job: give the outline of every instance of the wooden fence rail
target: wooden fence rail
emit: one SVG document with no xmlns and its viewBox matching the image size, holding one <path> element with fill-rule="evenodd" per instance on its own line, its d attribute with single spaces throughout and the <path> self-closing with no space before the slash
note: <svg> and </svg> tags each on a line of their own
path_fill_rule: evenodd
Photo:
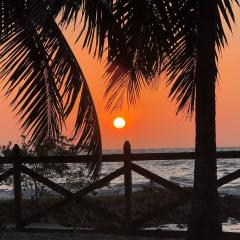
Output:
<svg viewBox="0 0 240 240">
<path fill-rule="evenodd" d="M 151 160 L 155 161 L 170 160 L 195 160 L 195 152 L 167 152 L 165 153 L 131 153 L 131 160 L 135 162 L 142 161 Z M 47 164 L 52 163 L 88 163 L 91 157 L 86 155 L 80 155 L 78 156 L 58 156 L 38 157 L 20 157 L 18 161 L 22 164 L 45 163 Z M 217 159 L 240 159 L 240 151 L 217 151 Z M 123 158 L 124 158 L 123 154 L 104 154 L 102 158 L 102 162 L 123 162 Z M 0 157 L 0 164 L 14 164 L 15 157 Z"/>
<path fill-rule="evenodd" d="M 103 162 L 123 162 L 123 166 L 106 176 L 74 193 L 64 188 L 58 184 L 34 171 L 26 166 L 36 163 L 84 163 L 90 160 L 88 156 L 58 157 L 21 157 L 19 148 L 16 144 L 13 149 L 14 156 L 9 158 L 4 157 L 0 158 L 0 164 L 8 164 L 13 166 L 11 168 L 0 175 L 0 182 L 13 175 L 15 211 L 15 221 L 17 230 L 24 230 L 26 226 L 35 221 L 40 219 L 51 212 L 59 209 L 72 202 L 78 202 L 87 208 L 104 218 L 110 219 L 119 225 L 126 234 L 130 234 L 134 232 L 147 222 L 157 217 L 163 217 L 175 208 L 191 200 L 191 191 L 157 175 L 136 164 L 137 161 L 154 160 L 193 160 L 196 155 L 192 152 L 168 153 L 145 153 L 143 154 L 131 152 L 131 147 L 129 142 L 125 142 L 123 149 L 123 154 L 103 155 Z M 151 212 L 138 219 L 133 219 L 132 192 L 132 171 L 133 171 L 174 192 L 178 196 L 177 200 L 172 201 L 158 209 L 155 209 Z M 24 219 L 22 216 L 22 209 L 21 174 L 25 174 L 55 191 L 65 198 Z M 89 193 L 104 186 L 114 179 L 124 174 L 125 200 L 125 215 L 121 216 L 106 209 L 89 200 L 86 196 Z M 218 180 L 218 187 L 222 186 L 240 177 L 240 169 L 219 179 Z M 222 151 L 217 153 L 217 157 L 221 159 L 240 158 L 240 151 Z"/>
</svg>

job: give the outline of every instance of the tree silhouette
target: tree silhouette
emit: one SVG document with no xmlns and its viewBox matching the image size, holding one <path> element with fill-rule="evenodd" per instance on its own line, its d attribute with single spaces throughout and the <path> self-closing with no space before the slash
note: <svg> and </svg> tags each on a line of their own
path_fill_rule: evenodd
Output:
<svg viewBox="0 0 240 240">
<path fill-rule="evenodd" d="M 5 57 L 9 54 L 11 47 L 19 48 L 19 42 L 11 44 L 12 35 L 21 40 L 24 31 L 34 29 L 37 36 L 29 42 L 44 41 L 43 47 L 47 47 L 50 56 L 56 56 L 56 46 L 52 45 L 56 31 L 48 27 L 48 31 L 43 31 L 44 26 L 48 25 L 49 20 L 48 15 L 55 17 L 60 16 L 60 24 L 67 26 L 72 22 L 82 21 L 79 31 L 79 38 L 83 37 L 83 46 L 87 48 L 101 59 L 105 48 L 107 49 L 107 60 L 106 73 L 107 81 L 106 95 L 108 99 L 107 108 L 118 108 L 122 106 L 124 99 L 134 104 L 140 96 L 141 88 L 151 86 L 156 83 L 156 77 L 163 72 L 167 72 L 169 80 L 167 84 L 171 85 L 170 97 L 178 102 L 178 112 L 185 110 L 190 117 L 195 110 L 196 128 L 196 157 L 194 187 L 194 195 L 192 203 L 192 216 L 189 228 L 189 239 L 220 239 L 221 227 L 219 213 L 218 194 L 216 184 L 217 177 L 216 172 L 215 104 L 215 85 L 217 74 L 216 62 L 218 57 L 218 51 L 226 45 L 227 41 L 223 25 L 223 20 L 231 30 L 231 21 L 235 19 L 232 7 L 233 2 L 239 4 L 237 0 L 151 0 L 53 0 L 49 1 L 43 0 L 47 14 L 31 10 L 33 20 L 31 24 L 25 24 L 31 17 L 22 20 L 22 14 L 29 2 L 37 7 L 38 0 L 23 0 L 14 5 L 14 1 L 1 0 L 1 4 L 7 6 L 1 9 L 1 20 L 4 32 L 1 36 L 1 40 L 10 44 L 5 49 Z M 71 108 L 72 100 L 68 85 L 60 84 L 62 86 L 67 86 L 64 92 L 68 97 L 69 101 L 61 106 L 57 103 L 60 98 L 56 93 L 56 104 L 53 110 L 57 112 Z M 13 68 L 11 64 L 5 64 L 5 76 L 8 72 L 8 67 Z M 34 51 L 32 56 L 41 53 L 42 47 Z M 20 52 L 20 56 L 25 56 L 21 46 L 16 52 Z M 44 63 L 47 54 L 42 54 L 43 58 L 40 65 Z M 56 92 L 56 88 L 51 87 L 49 93 Z M 56 121 L 62 124 L 62 117 Z M 16 22 L 10 19 L 21 19 Z M 77 130 L 82 129 L 77 124 Z M 49 72 L 47 67 L 44 73 Z M 29 7 L 26 8 L 29 15 Z M 16 55 L 12 54 L 12 60 Z"/>
<path fill-rule="evenodd" d="M 156 75 L 164 71 L 168 74 L 169 79 L 167 84 L 171 86 L 170 97 L 178 102 L 178 111 L 186 111 L 190 118 L 195 111 L 196 133 L 195 147 L 196 155 L 194 178 L 194 188 L 192 204 L 192 213 L 189 228 L 189 239 L 220 239 L 221 233 L 221 225 L 217 186 L 215 114 L 215 84 L 217 76 L 217 65 L 218 53 L 227 43 L 223 20 L 231 31 L 231 21 L 235 21 L 232 5 L 238 1 L 209 0 L 193 1 L 189 0 L 175 1 L 147 1 L 121 0 L 116 2 L 113 11 L 121 27 L 122 34 L 120 47 L 116 46 L 111 53 L 111 59 L 107 71 L 109 79 L 106 91 L 109 101 L 107 107 L 117 108 L 122 106 L 124 96 L 130 103 L 135 103 L 142 87 L 154 84 Z"/>
<path fill-rule="evenodd" d="M 47 2 L 54 3 L 54 1 L 32 0 L 1 0 L 0 16 L 1 20 L 0 39 L 1 46 L 0 51 L 1 64 L 0 77 L 4 82 L 4 89 L 7 96 L 13 96 L 11 103 L 21 122 L 24 133 L 31 136 L 30 139 L 35 146 L 43 145 L 59 138 L 62 130 L 65 126 L 65 122 L 71 113 L 75 105 L 77 105 L 77 113 L 73 137 L 77 142 L 76 147 L 81 151 L 83 151 L 92 156 L 88 166 L 91 173 L 96 177 L 99 171 L 101 163 L 101 141 L 100 130 L 96 112 L 90 92 L 84 75 L 66 40 L 54 19 L 58 14 L 57 10 L 54 11 L 50 5 L 46 4 Z"/>
</svg>

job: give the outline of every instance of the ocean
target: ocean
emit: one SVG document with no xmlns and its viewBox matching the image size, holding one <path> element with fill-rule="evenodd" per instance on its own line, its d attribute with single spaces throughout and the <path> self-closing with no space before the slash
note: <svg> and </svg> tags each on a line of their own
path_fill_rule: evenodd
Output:
<svg viewBox="0 0 240 240">
<path fill-rule="evenodd" d="M 137 164 L 158 175 L 162 177 L 178 184 L 181 186 L 190 187 L 193 185 L 194 160 L 182 160 L 176 160 L 167 161 L 169 160 L 159 161 L 154 160 L 142 161 L 138 161 Z M 220 159 L 217 161 L 218 173 L 218 179 L 230 173 L 240 169 L 240 159 Z M 124 189 L 123 176 L 120 176 L 112 181 L 111 184 L 98 191 L 102 194 L 117 193 L 121 193 Z M 240 195 L 240 178 L 227 184 L 218 189 L 220 194 L 236 195 Z M 191 148 L 156 148 L 154 149 L 140 149 L 132 150 L 133 153 L 148 153 L 171 152 L 190 152 L 195 150 Z M 140 189 L 145 186 L 151 184 L 149 180 L 140 175 L 133 172 L 132 175 L 133 186 L 133 190 Z M 103 177 L 107 175 L 117 169 L 124 165 L 123 163 L 115 162 L 108 162 L 102 164 L 101 176 Z M 12 187 L 2 184 L 0 187 L 0 199 L 8 199 L 13 197 Z M 111 154 L 122 153 L 122 150 L 104 150 L 103 154 Z M 240 151 L 240 148 L 218 148 L 219 151 Z M 54 181 L 59 182 L 65 182 L 61 179 L 54 179 Z M 74 170 L 74 165 L 72 167 Z"/>
<path fill-rule="evenodd" d="M 137 164 L 158 175 L 164 178 L 174 182 L 181 186 L 190 187 L 193 185 L 194 160 L 186 160 L 182 160 L 160 161 L 138 161 Z M 218 159 L 217 164 L 217 174 L 218 178 L 225 176 L 239 169 L 240 169 L 240 159 Z M 220 195 L 240 195 L 240 178 L 219 188 Z M 171 152 L 191 152 L 195 149 L 187 148 L 160 148 L 158 149 L 142 149 L 132 150 L 132 152 L 137 153 L 148 153 Z M 240 222 L 233 218 L 228 218 L 228 220 L 222 224 L 223 231 L 228 232 L 240 232 Z M 140 189 L 150 184 L 149 180 L 133 172 L 132 176 L 133 184 L 133 190 Z M 123 176 L 113 180 L 110 186 L 112 191 L 118 193 L 122 193 L 124 189 L 123 186 Z M 122 163 L 103 163 L 102 172 L 102 176 L 106 175 L 111 172 L 123 165 Z M 177 224 L 165 224 L 153 229 L 172 230 L 186 230 L 188 226 L 183 224 L 180 228 Z M 240 151 L 240 148 L 218 148 L 218 151 Z M 122 150 L 109 150 L 104 152 L 105 154 L 122 153 Z M 108 190 L 106 188 L 105 193 L 108 194 Z"/>
<path fill-rule="evenodd" d="M 137 164 L 158 175 L 166 179 L 176 183 L 182 186 L 191 187 L 193 184 L 194 160 L 186 160 L 182 159 L 184 160 L 158 161 L 151 160 L 145 161 L 138 161 Z M 230 173 L 240 169 L 240 159 L 219 159 L 217 162 L 218 173 L 218 179 Z M 149 153 L 172 152 L 191 152 L 195 149 L 187 148 L 159 148 L 157 149 L 142 149 L 132 150 L 133 153 Z M 240 178 L 236 180 L 229 183 L 223 186 L 219 189 L 220 194 L 240 195 Z M 140 188 L 145 185 L 149 184 L 149 180 L 133 172 L 132 178 L 133 180 L 133 188 L 136 189 Z M 102 175 L 104 176 L 124 165 L 121 163 L 103 163 L 102 170 Z M 112 181 L 112 190 L 120 191 L 123 186 L 123 177 L 120 177 Z M 240 151 L 240 148 L 218 148 L 219 151 Z M 103 154 L 122 153 L 122 150 L 106 150 Z"/>
<path fill-rule="evenodd" d="M 145 161 L 138 161 L 137 164 L 158 175 L 164 178 L 174 182 L 181 186 L 190 187 L 193 185 L 194 160 L 186 160 L 182 159 L 184 160 L 158 161 L 151 160 Z M 240 169 L 240 159 L 220 159 L 217 161 L 218 173 L 218 179 L 230 173 Z M 124 190 L 123 175 L 112 181 L 111 184 L 97 191 L 98 194 L 122 194 Z M 240 178 L 225 185 L 218 190 L 221 195 L 240 195 Z M 171 152 L 191 152 L 195 149 L 187 148 L 159 148 L 157 149 L 142 149 L 132 150 L 133 153 L 148 153 Z M 132 176 L 133 186 L 133 191 L 143 188 L 151 184 L 149 180 L 133 172 Z M 103 163 L 102 167 L 101 176 L 103 177 L 107 175 L 117 169 L 124 165 L 118 162 L 112 163 Z M 240 222 L 235 219 L 231 219 L 229 218 L 227 222 L 223 224 L 224 231 L 229 231 L 240 232 Z M 13 198 L 13 190 L 11 186 L 3 185 L 3 183 L 0 187 L 0 199 L 9 199 Z M 159 226 L 159 228 L 164 229 L 172 229 L 182 230 L 186 229 L 186 226 L 181 227 L 181 229 L 171 224 L 168 224 L 163 226 Z M 111 154 L 122 153 L 122 150 L 105 150 L 103 154 Z M 218 148 L 219 151 L 240 151 L 240 148 Z M 54 181 L 59 183 L 64 182 L 64 179 L 54 179 Z M 27 195 L 31 195 L 31 193 L 24 193 Z M 73 164 L 72 168 L 75 169 Z"/>
</svg>

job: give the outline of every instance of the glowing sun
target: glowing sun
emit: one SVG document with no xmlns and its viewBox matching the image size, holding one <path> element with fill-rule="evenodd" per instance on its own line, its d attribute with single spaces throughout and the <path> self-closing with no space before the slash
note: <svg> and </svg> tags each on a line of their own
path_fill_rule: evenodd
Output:
<svg viewBox="0 0 240 240">
<path fill-rule="evenodd" d="M 114 127 L 120 129 L 120 128 L 124 128 L 126 124 L 125 118 L 124 120 L 122 117 L 118 117 L 114 119 L 113 123 Z"/>
</svg>

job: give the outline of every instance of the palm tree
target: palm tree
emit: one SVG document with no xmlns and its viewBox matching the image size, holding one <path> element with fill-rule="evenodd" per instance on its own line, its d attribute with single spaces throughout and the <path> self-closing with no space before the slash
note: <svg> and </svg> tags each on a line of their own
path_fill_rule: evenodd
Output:
<svg viewBox="0 0 240 240">
<path fill-rule="evenodd" d="M 194 179 L 194 189 L 192 205 L 192 212 L 189 229 L 189 239 L 220 239 L 221 235 L 221 224 L 217 186 L 216 146 L 215 105 L 215 84 L 217 75 L 215 43 L 217 32 L 217 0 L 211 1 L 200 1 L 198 8 L 197 31 L 197 36 L 196 47 L 197 51 L 196 56 L 195 86 L 196 90 L 196 103 L 195 114 L 196 136 L 195 149 L 196 155 Z"/>
<path fill-rule="evenodd" d="M 139 95 L 141 87 L 145 85 L 151 85 L 155 75 L 161 71 L 159 62 L 163 64 L 162 70 L 167 70 L 169 77 L 168 84 L 172 84 L 170 96 L 179 103 L 178 111 L 185 110 L 190 116 L 195 110 L 196 136 L 195 148 L 196 156 L 194 178 L 194 186 L 191 217 L 189 225 L 189 239 L 221 239 L 221 224 L 217 185 L 215 115 L 215 86 L 217 75 L 217 67 L 216 63 L 218 56 L 217 51 L 226 45 L 227 41 L 223 27 L 222 18 L 231 30 L 231 21 L 235 19 L 232 7 L 233 1 L 210 0 L 192 1 L 188 0 L 178 1 L 144 1 L 138 2 L 130 1 L 119 1 L 115 11 L 121 13 L 118 20 L 121 24 L 126 41 L 124 49 L 128 49 L 128 55 L 120 49 L 112 59 L 116 61 L 109 64 L 110 80 L 105 94 L 110 94 L 108 108 L 112 103 L 114 107 L 121 106 L 125 90 L 130 102 L 134 102 Z M 119 64 L 124 66 L 125 71 L 121 73 L 122 69 L 118 69 Z M 123 2 L 122 7 L 119 2 Z M 172 31 L 167 31 L 168 27 Z"/>
<path fill-rule="evenodd" d="M 33 145 L 38 146 L 46 144 L 61 137 L 61 132 L 65 126 L 65 122 L 71 113 L 75 105 L 78 105 L 78 110 L 76 118 L 75 126 L 72 138 L 77 141 L 76 146 L 79 150 L 85 152 L 93 157 L 88 165 L 90 172 L 95 178 L 99 172 L 101 161 L 101 141 L 100 130 L 96 112 L 90 92 L 84 75 L 79 65 L 68 44 L 54 19 L 58 16 L 57 9 L 51 9 L 51 5 L 45 3 L 54 1 L 28 0 L 1 0 L 0 17 L 0 55 L 1 63 L 0 77 L 4 83 L 4 88 L 6 96 L 12 96 L 11 104 L 16 111 L 22 124 L 22 128 L 25 134 L 29 135 Z M 67 8 L 63 14 L 68 11 Z"/>
<path fill-rule="evenodd" d="M 230 1 L 207 1 L 203 0 L 201 1 L 196 1 L 192 6 L 189 4 L 187 12 L 192 13 L 187 15 L 186 21 L 192 23 L 191 29 L 192 35 L 186 28 L 187 36 L 193 36 L 193 39 L 186 39 L 184 54 L 182 54 L 182 49 L 174 51 L 177 56 L 171 64 L 173 69 L 179 69 L 175 72 L 181 76 L 176 78 L 173 74 L 170 78 L 170 82 L 175 81 L 172 87 L 170 94 L 180 102 L 178 110 L 181 110 L 187 107 L 188 114 L 195 110 L 195 122 L 196 126 L 195 147 L 196 157 L 195 161 L 194 182 L 194 187 L 192 205 L 192 212 L 189 227 L 189 239 L 221 239 L 221 223 L 218 192 L 217 189 L 216 142 L 216 136 L 215 115 L 216 111 L 215 102 L 215 85 L 217 77 L 217 63 L 218 55 L 217 50 L 221 50 L 227 43 L 227 40 L 224 31 L 221 17 L 225 20 L 231 31 L 230 19 L 234 21 L 234 16 L 231 3 Z M 175 67 L 174 61 L 181 61 L 187 52 L 192 52 L 192 56 L 183 65 L 183 67 Z M 191 58 L 193 62 L 192 69 L 189 68 L 188 62 Z"/>
<path fill-rule="evenodd" d="M 216 61 L 217 57 L 216 47 L 220 50 L 227 42 L 223 27 L 222 18 L 231 27 L 230 21 L 235 19 L 232 9 L 232 3 L 238 0 L 203 0 L 199 1 L 183 0 L 79 0 L 68 1 L 64 0 L 43 0 L 38 2 L 45 3 L 44 14 L 40 14 L 36 11 L 32 14 L 27 13 L 33 18 L 30 29 L 35 29 L 34 36 L 40 34 L 40 38 L 35 36 L 32 42 L 45 40 L 40 49 L 45 48 L 51 57 L 56 56 L 55 52 L 58 47 L 47 44 L 52 44 L 56 33 L 53 29 L 46 31 L 42 30 L 50 20 L 48 15 L 55 18 L 60 15 L 60 24 L 67 27 L 72 20 L 77 22 L 79 18 L 83 20 L 81 27 L 79 37 L 83 37 L 82 32 L 86 31 L 83 47 L 86 47 L 101 59 L 105 47 L 107 48 L 108 58 L 106 73 L 108 80 L 106 91 L 108 98 L 107 108 L 117 108 L 122 106 L 124 98 L 134 104 L 140 96 L 141 88 L 147 86 L 151 86 L 157 82 L 155 77 L 165 70 L 170 78 L 167 84 L 171 85 L 170 96 L 178 102 L 178 111 L 186 110 L 190 117 L 195 110 L 196 128 L 196 157 L 193 200 L 192 205 L 192 216 L 189 226 L 189 239 L 219 239 L 221 228 L 216 180 L 215 108 L 215 85 L 217 73 Z M 14 9 L 18 14 L 10 12 L 6 15 L 1 12 L 1 16 L 6 16 L 1 22 L 5 21 L 4 32 L 6 36 L 4 42 L 10 42 L 6 50 L 5 56 L 8 56 L 12 46 L 11 41 L 14 35 L 18 40 L 20 32 L 28 30 L 30 25 L 21 19 L 21 14 L 28 2 L 37 4 L 38 0 L 21 0 L 12 8 L 15 1 L 1 0 L 2 5 L 12 3 L 6 9 Z M 8 20 L 13 17 L 22 21 L 15 23 Z M 20 79 L 23 70 L 19 69 Z M 45 54 L 43 58 L 40 65 L 44 63 Z M 33 57 L 40 51 L 33 52 Z M 61 109 L 57 104 L 54 109 Z M 55 49 L 54 53 L 49 49 Z M 13 60 L 16 55 L 12 54 Z M 66 99 L 71 99 L 71 95 Z M 9 73 L 6 69 L 5 74 Z"/>
</svg>

